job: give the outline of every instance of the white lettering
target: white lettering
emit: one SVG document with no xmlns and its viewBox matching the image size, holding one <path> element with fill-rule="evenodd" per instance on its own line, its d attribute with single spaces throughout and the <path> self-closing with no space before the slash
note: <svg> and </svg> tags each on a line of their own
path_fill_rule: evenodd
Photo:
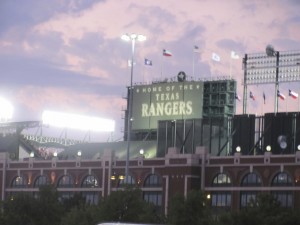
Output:
<svg viewBox="0 0 300 225">
<path fill-rule="evenodd" d="M 192 101 L 187 101 L 186 108 L 186 115 L 191 115 L 193 111 L 192 106 Z"/>
<path fill-rule="evenodd" d="M 148 111 L 148 105 L 146 104 L 142 104 L 142 117 L 148 117 L 149 116 Z"/>
<path fill-rule="evenodd" d="M 142 104 L 142 117 L 157 116 L 167 116 L 186 115 L 191 115 L 193 112 L 192 101 L 186 101 L 188 102 L 180 101 L 175 101 L 171 102 L 159 102 L 148 104 Z"/>
</svg>

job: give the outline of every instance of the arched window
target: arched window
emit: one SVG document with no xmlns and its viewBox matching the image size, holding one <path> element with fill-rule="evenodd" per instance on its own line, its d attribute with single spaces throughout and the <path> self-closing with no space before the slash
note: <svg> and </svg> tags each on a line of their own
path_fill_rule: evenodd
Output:
<svg viewBox="0 0 300 225">
<path fill-rule="evenodd" d="M 82 195 L 85 199 L 87 203 L 92 204 L 97 204 L 99 201 L 99 192 L 97 191 L 86 191 L 82 192 Z M 81 186 L 85 188 L 97 188 L 99 187 L 99 183 L 97 178 L 96 177 L 92 175 L 89 175 L 84 178 Z"/>
<path fill-rule="evenodd" d="M 281 203 L 281 206 L 286 207 L 292 207 L 293 205 L 293 195 L 292 191 L 286 190 L 282 190 L 282 187 L 288 187 L 293 186 L 293 183 L 291 177 L 285 172 L 281 172 L 277 174 L 276 174 L 272 180 L 271 186 L 276 187 L 280 187 L 280 190 L 276 191 L 272 191 L 272 195 Z"/>
<path fill-rule="evenodd" d="M 17 176 L 17 177 L 13 179 L 12 183 L 12 187 L 15 188 L 23 188 L 27 187 L 27 181 L 25 177 L 23 176 Z"/>
<path fill-rule="evenodd" d="M 217 174 L 213 180 L 213 186 L 230 186 L 231 184 L 231 180 L 229 176 L 227 174 L 223 173 L 219 173 L 218 176 Z"/>
<path fill-rule="evenodd" d="M 292 180 L 290 176 L 285 172 L 281 172 L 276 175 L 275 176 L 272 181 L 272 186 L 292 186 Z"/>
<path fill-rule="evenodd" d="M 50 183 L 50 182 L 49 178 L 45 175 L 42 175 L 38 177 L 37 178 L 34 183 L 34 187 L 37 188 L 41 187 L 39 186 L 49 185 Z"/>
<path fill-rule="evenodd" d="M 129 175 L 128 176 L 128 180 L 127 184 L 126 183 L 126 180 L 125 182 L 126 177 L 122 177 L 125 179 L 120 179 L 118 181 L 118 187 L 121 187 L 125 185 L 135 185 L 135 180 L 133 176 Z"/>
<path fill-rule="evenodd" d="M 84 178 L 81 186 L 83 187 L 92 188 L 99 187 L 99 183 L 96 177 L 92 175 L 89 175 Z"/>
<path fill-rule="evenodd" d="M 216 210 L 214 211 L 218 211 L 219 209 L 224 210 L 230 209 L 231 205 L 231 192 L 229 191 L 224 191 L 224 187 L 229 186 L 231 186 L 231 181 L 230 177 L 227 174 L 223 173 L 218 173 L 213 179 L 212 185 L 215 187 L 220 187 L 220 189 L 219 191 L 215 191 L 211 193 L 211 204 Z"/>
<path fill-rule="evenodd" d="M 63 176 L 58 180 L 58 184 L 57 187 L 59 188 L 63 188 L 74 187 L 74 182 L 71 176 L 69 175 L 65 175 Z"/>
<path fill-rule="evenodd" d="M 65 175 L 61 177 L 58 181 L 57 187 L 60 188 L 73 188 L 74 186 L 74 182 L 73 178 L 69 175 Z M 61 191 L 59 192 L 60 200 L 67 199 L 68 199 L 74 196 L 74 193 L 69 191 Z"/>
<path fill-rule="evenodd" d="M 143 191 L 143 199 L 148 202 L 152 203 L 156 206 L 158 211 L 161 210 L 162 202 L 162 178 L 155 174 L 150 174 L 146 179 L 144 183 L 144 187 L 147 188 L 147 191 Z M 153 188 L 153 190 L 150 189 Z"/>
<path fill-rule="evenodd" d="M 144 187 L 158 187 L 162 186 L 162 181 L 160 177 L 159 176 L 155 174 L 150 174 L 152 175 L 149 175 L 146 179 L 144 183 Z"/>
<path fill-rule="evenodd" d="M 255 173 L 251 172 L 253 173 L 250 173 L 246 174 L 242 180 L 242 181 L 241 185 L 244 186 L 261 186 L 261 180 L 259 176 Z"/>
<path fill-rule="evenodd" d="M 245 175 L 242 180 L 241 185 L 243 187 L 260 187 L 261 185 L 261 179 L 257 174 L 252 172 Z M 240 200 L 240 208 L 247 207 L 251 200 L 255 200 L 258 193 L 258 191 L 241 191 Z"/>
</svg>

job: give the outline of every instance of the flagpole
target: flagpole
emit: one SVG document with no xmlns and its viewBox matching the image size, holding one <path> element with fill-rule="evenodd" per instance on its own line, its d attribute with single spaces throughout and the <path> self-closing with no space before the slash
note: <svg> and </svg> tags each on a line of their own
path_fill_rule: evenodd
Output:
<svg viewBox="0 0 300 225">
<path fill-rule="evenodd" d="M 264 91 L 263 93 L 263 97 L 264 101 L 263 108 L 263 112 L 262 116 L 266 115 L 265 114 L 265 109 L 266 99 L 266 95 Z"/>
<path fill-rule="evenodd" d="M 298 96 L 298 110 L 300 113 L 300 98 Z"/>
<path fill-rule="evenodd" d="M 288 102 L 288 95 L 286 99 L 287 100 L 286 103 L 286 112 L 287 114 Z"/>
<path fill-rule="evenodd" d="M 161 76 L 160 80 L 162 80 L 162 75 L 163 65 L 163 61 L 162 63 L 163 59 L 163 53 L 161 51 Z"/>
<path fill-rule="evenodd" d="M 261 108 L 262 117 L 264 113 L 264 101 Z"/>
<path fill-rule="evenodd" d="M 298 110 L 300 113 L 300 98 L 298 96 Z"/>
<path fill-rule="evenodd" d="M 194 60 L 195 56 L 195 51 L 194 53 L 195 50 L 193 48 L 193 69 L 192 67 L 193 73 L 192 72 L 194 78 L 194 76 L 195 68 L 194 70 L 195 64 L 194 66 L 195 63 L 194 62 L 195 58 Z"/>
<path fill-rule="evenodd" d="M 229 76 L 230 74 L 230 80 L 232 76 L 232 58 L 230 58 L 230 72 Z"/>
<path fill-rule="evenodd" d="M 143 83 L 145 83 L 145 60 L 143 66 L 142 71 L 143 79 Z"/>
</svg>

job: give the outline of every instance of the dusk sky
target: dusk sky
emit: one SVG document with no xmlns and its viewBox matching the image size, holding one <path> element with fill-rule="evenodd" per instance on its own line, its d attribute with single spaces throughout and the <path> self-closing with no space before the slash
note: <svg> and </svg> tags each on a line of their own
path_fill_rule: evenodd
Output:
<svg viewBox="0 0 300 225">
<path fill-rule="evenodd" d="M 243 77 L 242 60 L 245 54 L 265 52 L 266 45 L 272 44 L 277 51 L 300 50 L 300 0 L 294 0 L 187 0 L 183 1 L 167 0 L 143 0 L 139 1 L 125 0 L 0 0 L 0 96 L 10 101 L 14 107 L 13 121 L 41 120 L 43 110 L 52 110 L 90 116 L 102 117 L 116 121 L 116 130 L 112 139 L 117 140 L 123 137 L 122 131 L 124 126 L 122 109 L 126 108 L 126 88 L 130 83 L 130 70 L 127 61 L 131 56 L 131 44 L 120 39 L 123 33 L 134 33 L 146 35 L 147 39 L 144 43 L 136 43 L 134 74 L 133 83 L 142 82 L 150 82 L 154 80 L 176 77 L 179 71 L 184 71 L 188 76 L 197 79 L 210 78 L 215 79 L 221 76 L 229 76 L 229 72 L 238 81 L 237 93 L 242 96 L 243 88 L 241 81 Z M 248 101 L 248 113 L 257 114 L 274 111 L 274 84 L 247 87 L 256 95 L 256 101 Z M 285 101 L 279 101 L 279 111 L 299 111 L 299 100 L 288 98 L 289 88 L 300 94 L 300 83 L 280 83 L 280 90 L 288 97 Z M 110 136 L 106 133 L 96 134 L 95 140 L 104 141 Z M 167 49 L 172 53 L 172 57 L 162 57 L 162 49 Z M 212 52 L 220 55 L 220 63 L 212 60 Z M 242 102 L 237 102 L 237 114 L 242 114 Z M 144 66 L 144 58 L 151 59 L 153 66 Z M 231 59 L 230 54 L 234 50 L 241 58 Z M 194 45 L 199 47 L 200 53 L 193 53 Z M 263 91 L 266 95 L 266 104 L 263 104 Z M 195 66 L 193 75 L 193 61 Z"/>
</svg>

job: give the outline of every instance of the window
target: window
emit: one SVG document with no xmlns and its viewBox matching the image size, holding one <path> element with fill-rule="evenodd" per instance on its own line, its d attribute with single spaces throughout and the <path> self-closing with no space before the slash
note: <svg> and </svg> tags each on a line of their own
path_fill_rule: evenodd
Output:
<svg viewBox="0 0 300 225">
<path fill-rule="evenodd" d="M 12 182 L 12 187 L 15 188 L 23 188 L 27 187 L 27 181 L 25 177 L 21 176 L 17 176 Z"/>
<path fill-rule="evenodd" d="M 99 201 L 99 192 L 93 191 L 86 191 L 82 192 L 82 195 L 85 199 L 87 204 L 92 204 L 96 205 Z M 84 178 L 84 179 L 81 186 L 84 188 L 95 188 L 99 187 L 99 183 L 96 177 L 92 175 L 89 175 Z"/>
<path fill-rule="evenodd" d="M 60 179 L 59 179 L 57 187 L 60 188 L 74 187 L 74 182 L 71 176 L 67 175 L 62 176 Z"/>
<path fill-rule="evenodd" d="M 281 206 L 286 207 L 293 207 L 293 195 L 291 191 L 273 191 L 272 194 L 281 204 Z"/>
<path fill-rule="evenodd" d="M 133 177 L 130 175 L 128 175 L 128 180 L 127 185 L 135 185 L 135 181 L 134 177 Z M 118 187 L 121 187 L 125 185 L 126 183 L 125 184 L 126 180 L 126 178 L 124 175 L 124 179 L 119 179 L 118 182 Z"/>
<path fill-rule="evenodd" d="M 220 187 L 220 191 L 215 191 L 211 193 L 211 205 L 216 209 L 226 210 L 230 208 L 231 206 L 231 192 L 229 191 L 224 191 L 222 187 L 231 186 L 231 180 L 229 176 L 227 174 L 223 173 L 218 173 L 214 178 L 212 184 L 215 187 Z"/>
<path fill-rule="evenodd" d="M 151 203 L 152 203 L 156 206 L 161 206 L 162 204 L 162 193 L 159 191 L 145 191 L 143 194 L 143 199 L 148 202 Z"/>
<path fill-rule="evenodd" d="M 218 174 L 214 179 L 213 182 L 213 186 L 229 186 L 231 185 L 231 181 L 230 177 L 223 173 Z"/>
<path fill-rule="evenodd" d="M 50 182 L 47 176 L 43 175 L 42 175 L 38 177 L 37 178 L 35 181 L 34 186 L 35 188 L 39 188 L 41 186 L 45 185 L 49 185 L 50 183 Z"/>
<path fill-rule="evenodd" d="M 159 176 L 155 174 L 152 174 L 148 176 L 145 181 L 144 186 L 145 187 L 160 187 L 162 186 L 162 182 L 160 177 Z"/>
<path fill-rule="evenodd" d="M 85 199 L 86 203 L 93 205 L 97 205 L 99 201 L 99 192 L 82 192 L 82 195 Z"/>
<path fill-rule="evenodd" d="M 94 188 L 99 186 L 99 183 L 95 176 L 91 175 L 89 175 L 85 177 L 83 181 L 81 186 L 84 187 L 90 188 Z"/>
<path fill-rule="evenodd" d="M 261 186 L 261 180 L 259 176 L 255 173 L 247 173 L 249 174 L 245 175 L 242 181 L 241 186 Z"/>
<path fill-rule="evenodd" d="M 292 191 L 288 191 L 282 190 L 282 187 L 286 187 L 293 186 L 293 183 L 291 177 L 285 172 L 281 172 L 277 174 L 276 174 L 273 179 L 271 185 L 274 187 L 281 187 L 281 190 L 279 191 L 272 191 L 272 195 L 277 198 L 277 199 L 281 204 L 281 206 L 286 207 L 292 207 L 293 205 L 293 195 Z"/>
<path fill-rule="evenodd" d="M 212 206 L 215 207 L 230 207 L 231 205 L 231 193 L 229 192 L 219 193 L 220 192 L 216 193 L 213 193 L 212 196 Z"/>
<path fill-rule="evenodd" d="M 255 201 L 257 196 L 257 192 L 246 191 L 242 191 L 244 192 L 241 192 L 240 201 L 240 207 L 243 208 L 249 206 L 249 204 L 251 201 Z"/>
<path fill-rule="evenodd" d="M 280 172 L 282 173 L 278 173 L 273 179 L 272 182 L 272 186 L 292 186 L 292 180 L 290 176 L 285 172 Z"/>
<path fill-rule="evenodd" d="M 143 191 L 143 199 L 146 201 L 155 205 L 157 210 L 159 211 L 161 210 L 162 202 L 162 191 L 156 189 L 162 187 L 162 178 L 155 174 L 150 174 L 146 179 L 144 183 L 144 187 L 147 188 L 147 191 Z M 152 187 L 155 190 L 151 190 Z"/>
<path fill-rule="evenodd" d="M 248 186 L 255 187 L 260 187 L 261 185 L 261 180 L 259 176 L 255 173 L 247 173 L 242 180 L 241 185 L 243 187 L 250 187 Z M 251 201 L 252 200 L 256 200 L 256 197 L 258 193 L 257 191 L 241 191 L 240 200 L 240 208 L 247 207 Z"/>
</svg>

